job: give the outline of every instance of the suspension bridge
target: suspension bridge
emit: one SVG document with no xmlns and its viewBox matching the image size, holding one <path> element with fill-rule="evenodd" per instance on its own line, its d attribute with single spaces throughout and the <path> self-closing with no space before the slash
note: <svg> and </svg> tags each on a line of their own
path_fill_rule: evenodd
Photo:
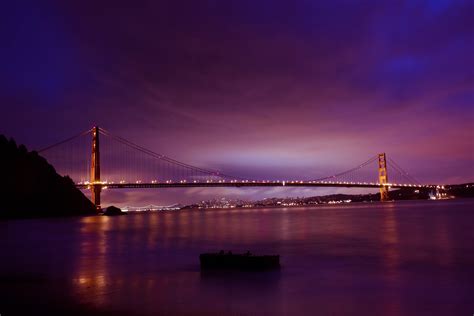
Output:
<svg viewBox="0 0 474 316">
<path fill-rule="evenodd" d="M 422 184 L 409 174 L 398 164 L 384 153 L 377 154 L 360 164 L 350 169 L 327 176 L 314 179 L 298 180 L 272 180 L 250 179 L 234 176 L 210 169 L 196 166 L 176 160 L 143 147 L 121 137 L 117 136 L 102 128 L 95 127 L 37 151 L 43 156 L 54 166 L 59 174 L 69 176 L 80 190 L 91 190 L 91 200 L 100 211 L 101 207 L 101 192 L 105 189 L 173 188 L 212 187 L 335 187 L 379 188 L 381 201 L 389 200 L 389 188 L 437 189 L 439 185 L 427 184 Z"/>
</svg>

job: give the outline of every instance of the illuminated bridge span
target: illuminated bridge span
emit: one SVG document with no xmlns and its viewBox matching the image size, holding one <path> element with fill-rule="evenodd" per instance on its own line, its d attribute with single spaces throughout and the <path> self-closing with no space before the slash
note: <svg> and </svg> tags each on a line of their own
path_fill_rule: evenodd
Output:
<svg viewBox="0 0 474 316">
<path fill-rule="evenodd" d="M 437 185 L 422 184 L 409 174 L 393 160 L 387 157 L 385 153 L 378 154 L 351 169 L 331 175 L 314 179 L 266 180 L 247 179 L 230 175 L 214 170 L 188 164 L 157 153 L 120 137 L 114 135 L 102 128 L 96 127 L 38 151 L 42 155 L 57 169 L 58 173 L 70 176 L 78 188 L 90 190 L 93 203 L 100 209 L 100 197 L 102 189 L 165 188 L 217 187 L 341 187 L 376 188 L 380 189 L 381 201 L 389 200 L 389 188 L 437 188 Z M 388 176 L 390 172 L 390 182 Z"/>
</svg>

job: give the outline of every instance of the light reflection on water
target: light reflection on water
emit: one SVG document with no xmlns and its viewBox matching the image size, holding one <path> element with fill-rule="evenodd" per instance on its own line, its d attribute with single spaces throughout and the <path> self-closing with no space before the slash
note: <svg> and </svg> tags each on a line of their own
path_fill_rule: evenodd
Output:
<svg viewBox="0 0 474 316">
<path fill-rule="evenodd" d="M 24 273 L 41 275 L 46 281 L 37 297 L 56 296 L 71 306 L 86 306 L 89 313 L 111 311 L 149 315 L 161 314 L 208 315 L 258 315 L 265 314 L 288 315 L 308 315 L 321 314 L 342 315 L 353 314 L 416 315 L 423 314 L 438 315 L 472 313 L 474 286 L 474 234 L 472 229 L 474 201 L 427 202 L 380 203 L 308 208 L 188 211 L 138 214 L 116 217 L 94 217 L 46 220 L 13 221 L 1 224 L 8 235 L 0 243 L 4 251 L 12 253 L 11 260 L 0 263 L 1 270 L 18 275 Z M 201 274 L 198 263 L 198 253 L 221 249 L 280 254 L 283 267 L 280 271 L 256 273 Z M 7 290 L 0 281 L 0 290 Z"/>
<path fill-rule="evenodd" d="M 383 215 L 382 226 L 383 232 L 380 237 L 384 245 L 383 246 L 384 250 L 382 255 L 385 267 L 386 275 L 388 277 L 395 283 L 400 277 L 399 271 L 400 257 L 399 240 L 395 210 L 395 206 L 391 203 L 386 203 L 383 208 Z"/>
</svg>

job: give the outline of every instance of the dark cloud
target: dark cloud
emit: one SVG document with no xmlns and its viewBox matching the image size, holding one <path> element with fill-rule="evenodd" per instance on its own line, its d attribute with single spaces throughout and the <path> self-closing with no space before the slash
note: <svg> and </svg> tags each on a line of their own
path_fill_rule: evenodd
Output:
<svg viewBox="0 0 474 316">
<path fill-rule="evenodd" d="M 19 1 L 5 6 L 1 32 L 3 40 L 0 96 L 2 101 L 1 132 L 14 136 L 32 147 L 39 147 L 97 124 L 155 150 L 188 162 L 245 175 L 254 174 L 258 177 L 308 176 L 308 169 L 317 177 L 329 169 L 346 168 L 384 150 L 426 182 L 473 181 L 473 154 L 474 15 L 472 1 L 433 1 L 86 1 Z"/>
</svg>

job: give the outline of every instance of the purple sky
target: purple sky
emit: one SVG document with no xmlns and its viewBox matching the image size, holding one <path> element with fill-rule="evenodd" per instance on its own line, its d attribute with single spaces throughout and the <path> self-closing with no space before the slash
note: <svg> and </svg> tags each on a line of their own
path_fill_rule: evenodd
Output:
<svg viewBox="0 0 474 316">
<path fill-rule="evenodd" d="M 33 149 L 42 147 L 75 134 L 96 124 L 155 151 L 192 164 L 253 178 L 295 178 L 312 173 L 317 177 L 336 170 L 346 170 L 383 150 L 424 183 L 454 183 L 474 181 L 474 8 L 473 1 L 309 1 L 72 1 L 13 1 L 2 5 L 0 93 L 1 106 L 0 131 Z M 320 194 L 321 190 L 278 191 L 270 190 L 196 190 L 186 191 L 187 201 L 217 195 L 253 197 Z M 129 200 L 157 200 L 164 203 L 176 201 L 182 192 L 126 192 Z"/>
</svg>

